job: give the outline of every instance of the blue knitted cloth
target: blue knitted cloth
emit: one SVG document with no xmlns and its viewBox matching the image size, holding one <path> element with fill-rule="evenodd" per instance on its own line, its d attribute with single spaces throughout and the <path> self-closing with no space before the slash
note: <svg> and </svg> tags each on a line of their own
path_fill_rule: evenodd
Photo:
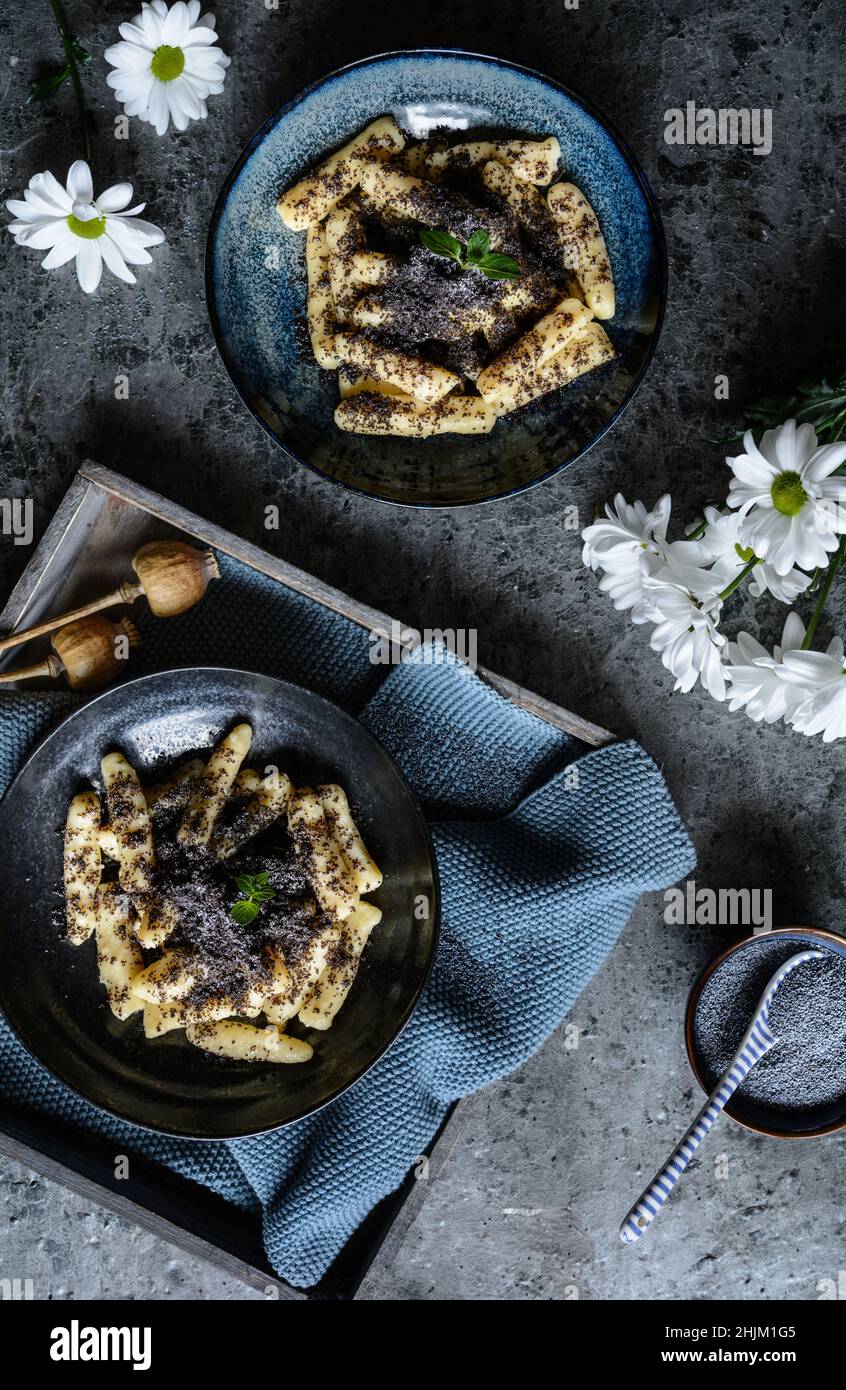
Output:
<svg viewBox="0 0 846 1390">
<path fill-rule="evenodd" d="M 223 577 L 196 610 L 165 623 L 141 614 L 144 643 L 132 673 L 192 662 L 252 668 L 308 685 L 358 711 L 408 776 L 429 817 L 442 884 L 443 937 L 430 981 L 409 1025 L 377 1065 L 347 1093 L 312 1117 L 268 1136 L 230 1142 L 196 1143 L 152 1135 L 102 1115 L 50 1077 L 0 1022 L 0 1099 L 9 1106 L 35 1109 L 114 1140 L 120 1151 L 137 1151 L 211 1188 L 242 1209 L 261 1212 L 267 1256 L 280 1275 L 301 1288 L 317 1282 L 372 1207 L 400 1185 L 455 1101 L 518 1067 L 560 1023 L 615 943 L 641 892 L 667 887 L 688 873 L 695 862 L 691 845 L 656 766 L 635 743 L 624 743 L 588 753 L 566 735 L 507 702 L 444 652 L 422 649 L 413 660 L 391 669 L 370 664 L 368 633 L 224 556 Z M 31 742 L 79 700 L 69 694 L 0 693 L 0 791 L 5 789 Z"/>
</svg>

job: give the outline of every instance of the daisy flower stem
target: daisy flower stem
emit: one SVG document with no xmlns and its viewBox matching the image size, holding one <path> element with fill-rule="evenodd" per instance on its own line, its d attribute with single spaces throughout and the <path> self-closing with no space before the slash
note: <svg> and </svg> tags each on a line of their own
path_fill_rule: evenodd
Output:
<svg viewBox="0 0 846 1390">
<path fill-rule="evenodd" d="M 90 132 L 90 119 L 86 104 L 74 46 L 74 37 L 69 31 L 60 0 L 48 0 L 57 26 L 64 50 L 69 71 L 74 89 L 81 128 L 84 157 L 87 163 L 91 162 Z"/>
<path fill-rule="evenodd" d="M 830 563 L 804 638 L 801 646 L 801 650 L 809 650 L 829 593 L 837 573 L 846 554 L 846 535 L 840 541 L 838 548 Z"/>
<path fill-rule="evenodd" d="M 747 578 L 755 566 L 759 564 L 760 560 L 758 556 L 753 556 L 743 568 L 718 596 L 719 600 L 723 601 L 729 597 Z"/>
<path fill-rule="evenodd" d="M 823 567 L 818 566 L 812 574 L 811 579 L 806 591 L 809 596 L 817 592 L 822 576 L 825 572 Z"/>
</svg>

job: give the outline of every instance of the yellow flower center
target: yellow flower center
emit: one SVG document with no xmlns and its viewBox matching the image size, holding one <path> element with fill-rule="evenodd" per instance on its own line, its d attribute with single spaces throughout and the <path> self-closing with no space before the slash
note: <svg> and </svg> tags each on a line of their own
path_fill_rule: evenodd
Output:
<svg viewBox="0 0 846 1390">
<path fill-rule="evenodd" d="M 784 472 L 778 474 L 772 483 L 771 494 L 774 507 L 782 514 L 788 516 L 793 516 L 799 513 L 807 500 L 807 494 L 804 488 L 799 474 L 795 472 Z"/>
<path fill-rule="evenodd" d="M 106 219 L 102 216 L 87 220 L 78 219 L 74 214 L 70 214 L 66 219 L 69 229 L 77 236 L 83 239 L 96 239 L 103 235 L 106 229 Z"/>
<path fill-rule="evenodd" d="M 185 64 L 184 51 L 180 48 L 167 45 L 161 45 L 155 50 L 151 63 L 151 71 L 156 78 L 163 82 L 169 82 L 175 80 L 183 71 Z"/>
</svg>

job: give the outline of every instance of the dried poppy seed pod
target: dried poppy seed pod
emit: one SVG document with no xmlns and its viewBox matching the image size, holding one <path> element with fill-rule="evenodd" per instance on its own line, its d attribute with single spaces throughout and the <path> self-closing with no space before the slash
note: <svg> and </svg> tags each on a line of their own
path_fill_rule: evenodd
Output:
<svg viewBox="0 0 846 1390">
<path fill-rule="evenodd" d="M 132 563 L 139 580 L 136 584 L 124 582 L 107 595 L 20 632 L 14 633 L 0 640 L 0 652 L 112 606 L 131 603 L 143 595 L 148 599 L 152 612 L 158 616 L 171 616 L 186 611 L 203 597 L 211 579 L 220 577 L 217 562 L 212 550 L 200 550 L 180 540 L 147 543 L 134 554 Z"/>
<path fill-rule="evenodd" d="M 60 660 L 71 689 L 98 689 L 117 677 L 125 668 L 130 650 L 140 645 L 140 637 L 135 627 L 126 616 L 115 622 L 103 616 L 94 616 L 73 623 L 57 631 L 51 639 L 51 645 Z"/>
<path fill-rule="evenodd" d="M 72 689 L 85 691 L 101 688 L 117 677 L 124 668 L 130 650 L 140 644 L 139 634 L 129 619 L 124 617 L 116 622 L 101 616 L 91 616 L 69 624 L 55 633 L 51 641 L 53 652 L 41 662 L 0 675 L 0 684 L 42 677 L 56 679 L 63 674 Z"/>
<path fill-rule="evenodd" d="M 188 610 L 202 599 L 211 580 L 220 577 L 216 558 L 211 550 L 200 550 L 181 541 L 154 541 L 140 548 L 133 557 L 132 566 L 154 615 L 161 617 L 174 616 Z"/>
</svg>

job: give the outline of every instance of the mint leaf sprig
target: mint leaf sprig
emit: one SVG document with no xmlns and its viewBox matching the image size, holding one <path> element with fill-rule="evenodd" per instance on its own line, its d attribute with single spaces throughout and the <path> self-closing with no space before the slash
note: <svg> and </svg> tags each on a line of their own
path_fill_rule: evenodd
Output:
<svg viewBox="0 0 846 1390">
<path fill-rule="evenodd" d="M 230 912 L 232 917 L 238 925 L 247 926 L 258 917 L 262 904 L 276 897 L 276 889 L 270 885 L 268 871 L 263 871 L 255 875 L 243 874 L 236 877 L 234 881 L 241 896 L 231 905 Z"/>
<path fill-rule="evenodd" d="M 433 254 L 452 260 L 463 270 L 476 269 L 492 280 L 513 280 L 521 277 L 519 264 L 510 256 L 490 251 L 490 234 L 482 228 L 472 231 L 465 248 L 462 243 L 446 231 L 421 227 L 419 235 L 422 245 Z"/>
</svg>

